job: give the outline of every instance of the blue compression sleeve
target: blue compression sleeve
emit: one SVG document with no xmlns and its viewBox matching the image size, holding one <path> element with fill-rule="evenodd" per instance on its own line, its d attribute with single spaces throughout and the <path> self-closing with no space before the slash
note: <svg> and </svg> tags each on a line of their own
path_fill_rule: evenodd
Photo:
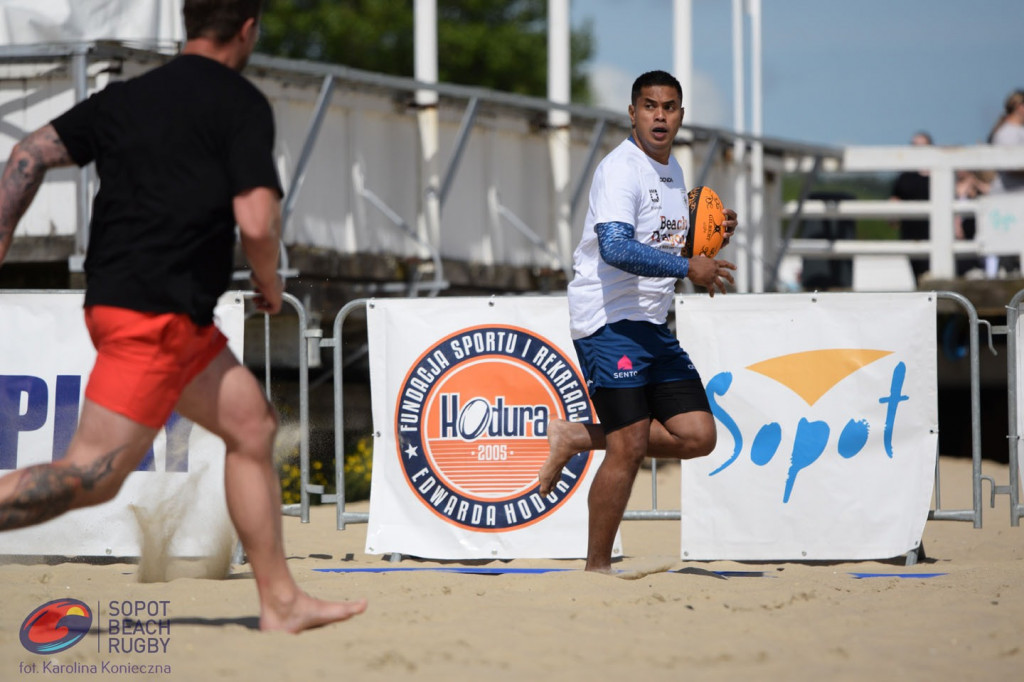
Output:
<svg viewBox="0 0 1024 682">
<path fill-rule="evenodd" d="M 619 222 L 599 223 L 595 226 L 601 257 L 609 264 L 631 274 L 650 277 L 668 277 L 685 278 L 689 269 L 689 259 L 667 253 L 639 242 L 635 238 L 635 229 L 633 225 Z"/>
</svg>

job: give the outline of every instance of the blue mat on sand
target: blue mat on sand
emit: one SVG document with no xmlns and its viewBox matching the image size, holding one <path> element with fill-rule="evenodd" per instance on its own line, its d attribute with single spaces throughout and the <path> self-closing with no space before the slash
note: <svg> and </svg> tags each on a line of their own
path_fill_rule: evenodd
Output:
<svg viewBox="0 0 1024 682">
<path fill-rule="evenodd" d="M 401 572 L 420 572 L 427 571 L 453 573 L 492 575 L 511 574 L 538 574 L 576 570 L 565 568 L 524 568 L 502 567 L 475 567 L 453 566 L 440 566 L 438 567 L 378 567 L 340 568 L 317 568 L 312 570 L 319 572 L 334 573 L 378 573 Z"/>
<path fill-rule="evenodd" d="M 850 575 L 857 579 L 874 578 L 887 578 L 891 577 L 900 578 L 919 578 L 924 579 L 948 575 L 945 573 L 865 573 L 851 572 Z"/>
<path fill-rule="evenodd" d="M 515 574 L 540 574 L 553 572 L 578 571 L 583 569 L 556 568 L 475 567 L 457 566 L 431 566 L 429 567 L 363 567 L 341 568 L 316 568 L 311 570 L 318 572 L 333 573 L 379 573 L 402 572 L 422 572 L 426 571 L 450 573 L 490 575 Z M 708 571 L 707 574 L 713 574 L 723 578 L 738 577 L 776 577 L 759 571 Z M 619 574 L 624 571 L 614 571 Z"/>
<path fill-rule="evenodd" d="M 581 569 L 557 568 L 478 567 L 454 566 L 435 566 L 430 567 L 363 567 L 341 568 L 316 568 L 311 570 L 316 572 L 333 573 L 380 573 L 403 572 L 425 572 L 423 571 L 450 573 L 488 575 L 519 574 L 539 574 L 570 571 Z M 850 572 L 851 576 L 857 579 L 876 578 L 913 578 L 924 579 L 944 576 L 948 573 L 872 573 Z M 776 577 L 759 571 L 708 571 L 723 578 L 738 577 Z"/>
</svg>

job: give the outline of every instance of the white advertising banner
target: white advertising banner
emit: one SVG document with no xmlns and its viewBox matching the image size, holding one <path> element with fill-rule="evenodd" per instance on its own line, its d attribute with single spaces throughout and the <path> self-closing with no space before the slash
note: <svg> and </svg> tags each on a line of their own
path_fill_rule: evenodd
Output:
<svg viewBox="0 0 1024 682">
<path fill-rule="evenodd" d="M 571 459 L 553 493 L 543 498 L 538 492 L 537 472 L 548 454 L 546 435 L 550 419 L 591 422 L 593 413 L 568 332 L 568 311 L 565 297 L 459 298 L 372 301 L 367 309 L 373 421 L 375 433 L 373 471 L 366 551 L 371 554 L 394 553 L 436 559 L 585 558 L 587 535 L 587 492 L 602 453 L 580 453 Z M 618 536 L 613 553 L 621 554 Z"/>
<path fill-rule="evenodd" d="M 220 439 L 174 413 L 135 473 L 129 475 L 117 496 L 107 503 L 69 513 L 37 526 L 0 533 L 0 555 L 139 556 L 142 543 L 140 522 L 163 534 L 170 556 L 206 556 L 213 547 L 207 545 L 222 539 L 207 532 L 228 523 L 223 484 L 224 445 Z M 61 459 L 76 428 L 85 388 L 95 355 L 82 315 L 83 297 L 82 291 L 20 293 L 8 291 L 0 295 L 0 472 Z M 228 292 L 216 309 L 217 324 L 229 339 L 229 347 L 241 359 L 245 321 L 242 296 Z"/>
<path fill-rule="evenodd" d="M 1004 254 L 1019 255 L 1024 254 L 1024 196 L 1018 193 L 988 195 L 978 200 L 977 217 L 977 239 L 980 251 L 984 254 Z"/>
<path fill-rule="evenodd" d="M 151 46 L 173 51 L 184 40 L 182 0 L 0 0 L 0 44 L 6 45 L 80 42 L 110 40 L 147 47 Z"/>
<path fill-rule="evenodd" d="M 682 463 L 682 558 L 689 560 L 847 560 L 891 558 L 918 547 L 931 503 L 938 435 L 937 416 L 935 302 L 932 293 L 896 294 L 785 294 L 676 297 L 677 335 L 702 375 L 718 428 L 718 445 L 710 456 Z"/>
</svg>

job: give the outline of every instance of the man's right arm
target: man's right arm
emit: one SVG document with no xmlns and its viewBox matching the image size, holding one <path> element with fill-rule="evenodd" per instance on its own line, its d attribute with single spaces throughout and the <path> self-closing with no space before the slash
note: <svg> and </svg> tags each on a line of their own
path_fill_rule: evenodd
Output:
<svg viewBox="0 0 1024 682">
<path fill-rule="evenodd" d="M 48 124 L 23 139 L 14 148 L 0 178 L 0 264 L 4 260 L 12 241 L 15 228 L 31 203 L 49 168 L 72 165 L 74 162 L 53 126 Z"/>
<path fill-rule="evenodd" d="M 277 272 L 281 226 L 281 205 L 278 190 L 267 187 L 256 187 L 244 191 L 234 197 L 233 206 L 235 217 L 239 227 L 243 249 L 252 271 L 251 279 L 255 289 L 259 292 L 256 302 L 257 308 L 272 314 L 277 313 L 282 306 L 283 283 Z"/>
<path fill-rule="evenodd" d="M 614 222 L 596 224 L 595 230 L 598 237 L 599 249 L 602 259 L 609 264 L 622 270 L 639 276 L 688 278 L 695 283 L 708 289 L 710 295 L 714 296 L 716 290 L 725 294 L 724 279 L 733 284 L 734 280 L 729 271 L 737 269 L 735 265 L 727 261 L 708 258 L 703 255 L 689 259 L 663 252 L 656 248 L 639 242 L 635 238 L 635 228 L 630 224 Z M 730 219 L 735 220 L 734 212 Z"/>
<path fill-rule="evenodd" d="M 650 277 L 666 277 L 685 278 L 688 272 L 689 261 L 635 240 L 635 228 L 631 224 L 619 222 L 598 223 L 594 228 L 597 236 L 600 254 L 603 260 L 610 265 L 634 275 Z"/>
</svg>

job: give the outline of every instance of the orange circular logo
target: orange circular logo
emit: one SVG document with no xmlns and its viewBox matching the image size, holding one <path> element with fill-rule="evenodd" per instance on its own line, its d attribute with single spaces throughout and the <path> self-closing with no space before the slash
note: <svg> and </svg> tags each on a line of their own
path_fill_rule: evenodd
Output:
<svg viewBox="0 0 1024 682">
<path fill-rule="evenodd" d="M 572 457 L 554 491 L 543 498 L 538 491 L 537 473 L 548 454 L 547 431 L 551 418 L 589 422 L 593 413 L 584 382 L 574 364 L 554 344 L 528 330 L 509 326 L 487 325 L 463 329 L 437 342 L 416 360 L 403 381 L 396 407 L 396 447 L 407 481 L 417 497 L 438 516 L 455 525 L 478 531 L 504 531 L 529 525 L 549 515 L 574 493 L 589 464 L 589 452 Z"/>
</svg>

